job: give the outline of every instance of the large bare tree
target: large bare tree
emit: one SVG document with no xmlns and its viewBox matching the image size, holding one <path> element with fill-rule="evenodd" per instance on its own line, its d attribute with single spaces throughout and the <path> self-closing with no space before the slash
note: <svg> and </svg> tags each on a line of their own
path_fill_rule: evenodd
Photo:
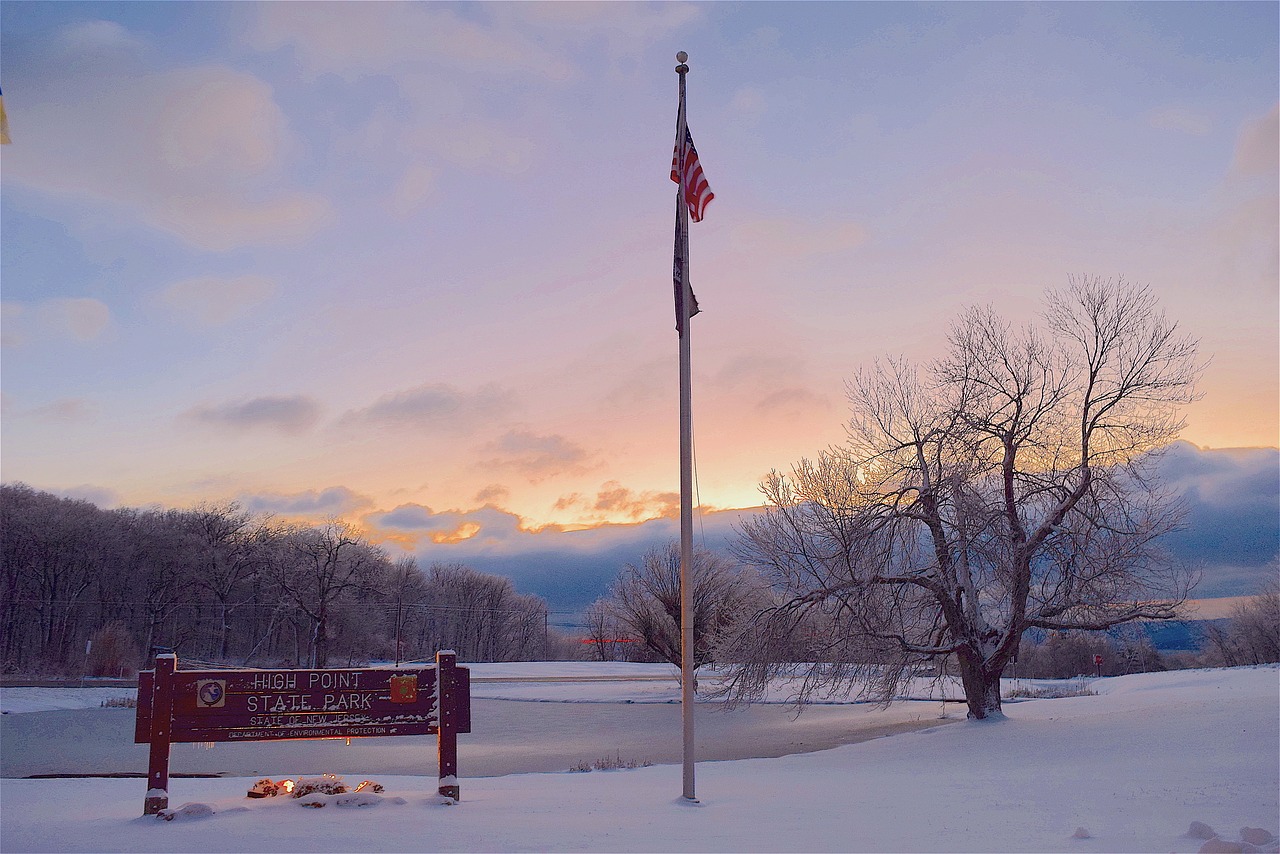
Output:
<svg viewBox="0 0 1280 854">
<path fill-rule="evenodd" d="M 1152 460 L 1183 426 L 1179 407 L 1195 399 L 1196 343 L 1165 318 L 1149 288 L 1083 277 L 1049 294 L 1041 324 L 1015 328 L 986 307 L 967 310 L 953 326 L 944 357 L 921 367 L 902 359 L 879 362 L 850 381 L 848 441 L 763 482 L 768 510 L 742 526 L 741 557 L 768 571 L 780 599 L 737 636 L 732 653 L 738 661 L 725 687 L 731 701 L 758 697 L 771 677 L 801 669 L 800 702 L 823 690 L 855 686 L 887 702 L 913 668 L 925 661 L 955 656 L 971 719 L 1001 715 L 999 680 L 1028 628 L 1102 630 L 1131 620 L 1172 618 L 1189 589 L 1188 574 L 1171 569 L 1156 547 L 1158 538 L 1178 525 L 1178 506 L 1153 479 Z"/>
</svg>

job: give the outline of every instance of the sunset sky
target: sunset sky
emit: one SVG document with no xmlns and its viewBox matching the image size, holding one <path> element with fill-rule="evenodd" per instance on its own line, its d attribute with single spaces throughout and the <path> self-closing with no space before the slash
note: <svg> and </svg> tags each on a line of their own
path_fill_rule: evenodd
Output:
<svg viewBox="0 0 1280 854">
<path fill-rule="evenodd" d="M 845 378 L 879 355 L 935 356 L 959 308 L 990 302 L 1015 322 L 1032 318 L 1045 291 L 1083 273 L 1147 283 L 1211 359 L 1183 438 L 1203 447 L 1275 447 L 1279 441 L 1277 236 L 1278 6 L 1274 3 L 662 3 L 2 3 L 0 79 L 13 142 L 0 153 L 3 313 L 3 479 L 115 506 L 238 500 L 253 511 L 359 520 L 377 537 L 411 546 L 621 523 L 669 515 L 678 501 L 677 354 L 670 272 L 675 185 L 668 180 L 676 110 L 675 51 L 689 51 L 689 124 L 716 199 L 691 231 L 692 281 L 704 312 L 692 322 L 698 479 L 702 504 L 719 509 L 755 506 L 760 477 L 842 438 Z"/>
</svg>

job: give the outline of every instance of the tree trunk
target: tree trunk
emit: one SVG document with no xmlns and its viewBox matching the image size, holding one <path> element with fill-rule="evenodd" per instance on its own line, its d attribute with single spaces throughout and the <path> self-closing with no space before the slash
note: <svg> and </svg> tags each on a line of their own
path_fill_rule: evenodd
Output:
<svg viewBox="0 0 1280 854">
<path fill-rule="evenodd" d="M 220 631 L 218 657 L 220 663 L 227 663 L 229 657 L 230 637 L 230 626 L 228 620 L 228 609 L 225 601 L 219 602 Z"/>
<path fill-rule="evenodd" d="M 148 613 L 148 625 L 146 641 L 146 654 L 149 659 L 154 657 L 157 621 L 154 613 Z"/>
<path fill-rule="evenodd" d="M 313 668 L 324 668 L 328 665 L 327 616 L 323 612 L 316 622 L 313 637 Z"/>
<path fill-rule="evenodd" d="M 962 683 L 968 708 L 967 717 L 972 720 L 1000 719 L 1004 717 L 1001 706 L 1000 687 L 1001 671 L 989 669 L 977 656 L 966 655 L 962 651 L 958 656 Z"/>
</svg>

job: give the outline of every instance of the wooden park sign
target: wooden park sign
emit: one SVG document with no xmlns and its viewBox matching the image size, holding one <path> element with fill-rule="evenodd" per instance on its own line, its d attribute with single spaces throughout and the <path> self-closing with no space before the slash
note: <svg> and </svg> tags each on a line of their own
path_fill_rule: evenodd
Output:
<svg viewBox="0 0 1280 854">
<path fill-rule="evenodd" d="M 140 672 L 134 742 L 151 744 L 145 814 L 157 814 L 168 807 L 169 752 L 171 743 L 370 737 L 437 734 L 439 793 L 456 800 L 461 796 L 457 778 L 457 734 L 470 732 L 470 671 L 457 665 L 454 652 L 438 652 L 433 668 L 361 668 L 314 670 L 178 670 L 176 654 L 157 655 L 154 670 Z"/>
</svg>

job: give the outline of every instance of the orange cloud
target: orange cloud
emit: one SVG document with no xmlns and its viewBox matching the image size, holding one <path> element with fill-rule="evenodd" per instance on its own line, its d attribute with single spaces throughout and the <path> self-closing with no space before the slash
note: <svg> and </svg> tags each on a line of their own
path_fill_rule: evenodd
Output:
<svg viewBox="0 0 1280 854">
<path fill-rule="evenodd" d="M 637 492 L 616 481 L 609 481 L 602 485 L 594 498 L 577 493 L 561 496 L 553 507 L 559 511 L 577 511 L 593 523 L 624 521 L 632 522 L 657 518 L 673 518 L 678 515 L 680 498 L 679 493 L 651 491 Z"/>
<path fill-rule="evenodd" d="M 467 521 L 459 525 L 457 529 L 447 532 L 437 532 L 430 535 L 431 542 L 438 544 L 455 544 L 472 538 L 481 531 L 481 526 L 475 522 Z"/>
</svg>

